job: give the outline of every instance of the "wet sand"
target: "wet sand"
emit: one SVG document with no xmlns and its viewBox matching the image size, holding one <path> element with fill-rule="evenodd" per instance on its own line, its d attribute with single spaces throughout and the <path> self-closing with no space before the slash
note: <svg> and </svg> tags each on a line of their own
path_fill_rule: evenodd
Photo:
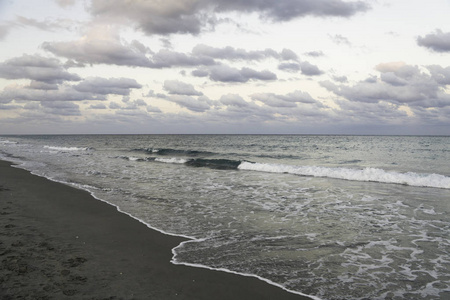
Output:
<svg viewBox="0 0 450 300">
<path fill-rule="evenodd" d="M 0 161 L 0 299 L 196 299 L 310 299 L 286 291 L 256 278 L 169 263 L 172 257 L 171 250 L 184 240 L 183 238 L 165 235 L 120 212 L 114 207 L 92 197 L 89 193 L 33 175 L 24 170 L 12 167 L 8 162 Z"/>
</svg>

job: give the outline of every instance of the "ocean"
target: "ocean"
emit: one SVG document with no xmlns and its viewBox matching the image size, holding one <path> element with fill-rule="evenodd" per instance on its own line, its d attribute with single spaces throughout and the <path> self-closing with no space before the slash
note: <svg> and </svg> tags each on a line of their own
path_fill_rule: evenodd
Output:
<svg viewBox="0 0 450 300">
<path fill-rule="evenodd" d="M 173 249 L 173 263 L 214 269 L 256 276 L 293 292 L 313 296 L 319 299 L 450 299 L 450 136 L 361 136 L 264 135 L 36 135 L 32 136 L 0 136 L 0 159 L 11 161 L 35 174 L 87 190 L 97 198 L 116 206 L 123 212 L 162 232 L 190 239 Z"/>
</svg>

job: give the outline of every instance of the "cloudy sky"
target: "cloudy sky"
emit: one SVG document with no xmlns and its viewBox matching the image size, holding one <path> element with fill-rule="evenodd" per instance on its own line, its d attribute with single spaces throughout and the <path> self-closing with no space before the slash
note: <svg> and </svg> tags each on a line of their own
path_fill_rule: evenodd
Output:
<svg viewBox="0 0 450 300">
<path fill-rule="evenodd" d="M 440 0 L 139 0 L 0 0 L 0 134 L 75 133 L 288 133 L 311 134 L 450 134 L 450 0 Z"/>
</svg>

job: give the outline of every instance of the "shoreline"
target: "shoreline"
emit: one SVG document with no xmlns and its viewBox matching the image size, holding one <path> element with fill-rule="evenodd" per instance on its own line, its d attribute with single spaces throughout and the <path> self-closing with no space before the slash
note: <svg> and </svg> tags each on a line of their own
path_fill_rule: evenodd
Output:
<svg viewBox="0 0 450 300">
<path fill-rule="evenodd" d="M 189 239 L 163 233 L 138 220 L 105 201 L 93 197 L 89 192 L 38 176 L 20 168 L 12 167 L 13 163 L 0 160 L 0 259 L 2 267 L 0 271 L 0 299 L 11 299 L 32 296 L 36 299 L 302 299 L 315 299 L 288 291 L 264 279 L 251 275 L 241 274 L 225 270 L 216 270 L 203 266 L 191 266 L 173 261 L 174 255 L 173 249 Z"/>
</svg>

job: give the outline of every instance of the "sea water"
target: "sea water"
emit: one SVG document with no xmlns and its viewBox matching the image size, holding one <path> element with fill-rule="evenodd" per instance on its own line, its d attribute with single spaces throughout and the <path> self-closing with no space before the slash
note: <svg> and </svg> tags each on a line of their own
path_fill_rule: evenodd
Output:
<svg viewBox="0 0 450 300">
<path fill-rule="evenodd" d="M 115 205 L 122 211 L 163 232 L 191 238 L 174 249 L 173 263 L 204 267 L 257 276 L 291 291 L 314 296 L 321 299 L 450 299 L 450 137 L 381 136 L 235 135 L 69 135 L 65 136 L 0 136 L 0 158 L 14 162 L 38 175 L 86 189 L 97 198 Z"/>
</svg>

